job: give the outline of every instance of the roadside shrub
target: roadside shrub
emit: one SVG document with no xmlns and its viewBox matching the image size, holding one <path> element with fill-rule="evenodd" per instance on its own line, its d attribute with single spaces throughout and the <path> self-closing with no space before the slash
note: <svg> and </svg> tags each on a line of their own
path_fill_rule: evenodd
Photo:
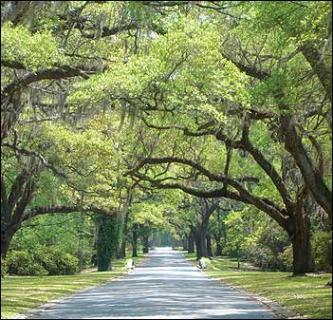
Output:
<svg viewBox="0 0 333 320">
<path fill-rule="evenodd" d="M 5 261 L 2 265 L 2 274 L 7 273 L 11 275 L 23 275 L 27 276 L 48 275 L 69 275 L 74 274 L 79 271 L 79 262 L 76 257 L 57 248 L 52 247 L 38 249 L 34 254 L 32 254 L 26 251 L 21 251 L 13 250 L 9 252 Z"/>
<path fill-rule="evenodd" d="M 49 248 L 44 248 L 39 250 L 36 254 L 36 258 L 43 267 L 47 270 L 49 275 L 68 275 L 73 274 L 79 271 L 79 262 L 77 258 L 70 254 L 62 251 L 60 249 L 52 247 L 47 247 Z"/>
<path fill-rule="evenodd" d="M 63 253 L 58 256 L 56 261 L 57 265 L 57 273 L 55 274 L 64 275 L 68 275 L 73 274 L 79 271 L 79 261 L 77 258 L 72 255 L 68 253 Z"/>
<path fill-rule="evenodd" d="M 246 255 L 245 253 L 246 260 L 248 260 L 253 263 L 257 266 L 264 269 L 267 269 L 268 265 L 268 250 L 262 247 L 255 245 L 251 246 L 246 249 Z"/>
<path fill-rule="evenodd" d="M 40 249 L 36 251 L 35 255 L 36 259 L 47 271 L 49 275 L 52 274 L 56 274 L 55 271 L 57 268 L 56 260 L 54 256 L 54 251 L 52 248 L 52 247 L 47 248 L 43 247 L 45 248 L 40 248 Z"/>
<path fill-rule="evenodd" d="M 291 270 L 292 262 L 292 252 L 288 249 L 280 253 L 273 252 L 269 247 L 264 246 L 260 244 L 256 244 L 246 248 L 245 259 L 249 261 L 258 267 L 264 270 L 274 270 L 287 271 Z"/>
<path fill-rule="evenodd" d="M 293 253 L 292 246 L 290 245 L 281 253 L 280 253 L 278 257 L 281 262 L 281 271 L 292 271 L 293 265 Z"/>
<path fill-rule="evenodd" d="M 42 265 L 36 261 L 34 259 L 32 255 L 25 251 L 10 251 L 6 259 L 6 265 L 8 274 L 13 275 L 45 275 L 48 273 Z"/>
<path fill-rule="evenodd" d="M 316 270 L 321 271 L 327 271 L 331 272 L 332 270 L 332 233 L 323 231 L 318 231 L 313 234 L 313 255 L 315 262 Z"/>
<path fill-rule="evenodd" d="M 5 260 L 1 258 L 1 278 L 4 278 L 7 273 L 7 265 L 6 260 Z"/>
</svg>

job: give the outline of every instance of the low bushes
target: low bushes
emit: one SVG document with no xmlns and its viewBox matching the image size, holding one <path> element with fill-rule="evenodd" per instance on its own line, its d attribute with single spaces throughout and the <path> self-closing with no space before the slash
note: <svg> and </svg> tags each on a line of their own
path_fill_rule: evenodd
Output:
<svg viewBox="0 0 333 320">
<path fill-rule="evenodd" d="M 79 271 L 79 262 L 77 258 L 70 254 L 62 251 L 57 248 L 50 247 L 37 250 L 34 254 L 32 254 L 26 251 L 10 251 L 5 262 L 5 268 L 8 274 L 15 275 L 66 275 L 73 274 Z"/>
<path fill-rule="evenodd" d="M 283 252 L 277 253 L 273 251 L 268 247 L 263 246 L 258 244 L 246 249 L 244 255 L 245 259 L 253 263 L 254 265 L 259 267 L 263 270 L 270 270 L 291 271 L 292 269 L 292 252 L 291 247 L 288 246 Z"/>
<path fill-rule="evenodd" d="M 318 231 L 313 234 L 313 255 L 315 262 L 316 269 L 331 272 L 332 270 L 332 232 Z"/>
<path fill-rule="evenodd" d="M 74 256 L 68 253 L 64 252 L 57 248 L 51 248 L 45 248 L 38 250 L 35 256 L 39 263 L 47 270 L 49 275 L 64 275 L 73 274 L 79 271 L 79 263 L 78 259 Z"/>
<path fill-rule="evenodd" d="M 45 270 L 41 264 L 36 261 L 32 255 L 25 251 L 11 251 L 6 259 L 5 265 L 7 273 L 13 275 L 45 275 L 49 273 Z"/>
</svg>

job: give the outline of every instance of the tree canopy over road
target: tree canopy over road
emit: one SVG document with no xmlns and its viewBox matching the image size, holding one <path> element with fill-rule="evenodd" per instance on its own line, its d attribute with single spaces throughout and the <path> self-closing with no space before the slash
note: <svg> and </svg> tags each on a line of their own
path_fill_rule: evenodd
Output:
<svg viewBox="0 0 333 320">
<path fill-rule="evenodd" d="M 332 3 L 328 1 L 119 1 L 1 1 L 1 78 L 1 256 L 4 260 L 11 250 L 26 251 L 43 250 L 43 246 L 60 243 L 84 265 L 94 255 L 100 270 L 108 269 L 111 256 L 124 257 L 129 246 L 136 257 L 138 244 L 147 252 L 152 238 L 163 242 L 170 235 L 192 253 L 196 247 L 197 257 L 227 254 L 252 260 L 264 268 L 292 270 L 294 275 L 331 268 L 332 184 L 332 65 Z"/>
</svg>

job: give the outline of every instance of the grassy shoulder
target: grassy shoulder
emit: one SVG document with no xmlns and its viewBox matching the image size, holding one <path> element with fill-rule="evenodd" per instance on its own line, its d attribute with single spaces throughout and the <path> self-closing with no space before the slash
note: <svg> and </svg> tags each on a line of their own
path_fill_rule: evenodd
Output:
<svg viewBox="0 0 333 320">
<path fill-rule="evenodd" d="M 248 292 L 264 297 L 277 302 L 281 305 L 294 312 L 307 318 L 322 319 L 332 319 L 332 289 L 324 285 L 332 278 L 332 274 L 310 274 L 305 276 L 293 277 L 289 272 L 269 272 L 256 270 L 247 264 L 241 263 L 239 269 L 237 269 L 237 261 L 226 257 L 218 257 L 208 262 L 206 271 L 210 277 L 217 279 L 231 285 L 240 287 Z M 196 264 L 195 255 L 185 253 L 186 258 Z"/>
<path fill-rule="evenodd" d="M 99 272 L 95 271 L 89 272 L 83 272 L 79 274 L 60 276 L 8 276 L 1 280 L 1 318 L 11 318 L 18 314 L 23 313 L 30 309 L 37 307 L 42 304 L 54 299 L 66 296 L 80 290 L 109 281 L 128 272 L 124 267 L 126 259 L 122 259 L 113 261 L 113 271 Z M 143 259 L 143 255 L 133 259 L 137 266 Z"/>
</svg>

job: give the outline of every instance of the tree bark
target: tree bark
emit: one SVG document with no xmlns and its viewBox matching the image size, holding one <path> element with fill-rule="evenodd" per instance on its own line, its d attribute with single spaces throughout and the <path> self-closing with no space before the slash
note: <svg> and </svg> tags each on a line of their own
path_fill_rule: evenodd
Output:
<svg viewBox="0 0 333 320">
<path fill-rule="evenodd" d="M 148 234 L 144 234 L 143 237 L 143 253 L 148 253 L 149 251 L 149 236 Z"/>
<path fill-rule="evenodd" d="M 311 230 L 310 229 L 310 221 L 309 217 L 305 214 L 304 206 L 296 206 L 295 211 L 295 216 L 294 221 L 295 229 L 294 233 L 292 237 L 293 261 L 293 275 L 302 275 L 306 273 L 315 271 L 314 264 L 312 254 L 312 249 L 310 239 Z"/>
<path fill-rule="evenodd" d="M 9 228 L 9 229 L 1 231 L 1 259 L 3 260 L 5 259 L 9 249 L 10 243 L 15 233 L 18 229 L 19 228 Z"/>
<path fill-rule="evenodd" d="M 211 241 L 211 237 L 208 233 L 206 236 L 207 246 L 207 253 L 209 257 L 212 257 L 213 256 L 212 249 Z"/>
<path fill-rule="evenodd" d="M 194 237 L 193 230 L 191 230 L 189 235 L 188 238 L 188 253 L 194 253 L 195 250 L 194 245 Z"/>
<path fill-rule="evenodd" d="M 188 250 L 188 237 L 184 237 L 182 240 L 182 242 L 183 250 L 186 251 Z"/>
<path fill-rule="evenodd" d="M 319 171 L 313 165 L 307 150 L 303 144 L 302 139 L 297 130 L 298 126 L 294 118 L 288 105 L 280 105 L 279 108 L 281 112 L 280 121 L 280 137 L 285 144 L 285 148 L 293 157 L 302 174 L 303 177 L 316 202 L 325 210 L 329 217 L 331 226 L 332 226 L 332 190 L 329 189 Z M 332 71 L 328 70 L 319 52 L 311 42 L 307 42 L 303 46 L 299 48 L 311 66 L 313 71 L 316 73 L 325 90 L 328 97 L 332 102 L 332 91 L 331 87 L 332 77 Z M 252 77 L 263 80 L 272 75 L 268 72 L 265 72 L 237 61 L 229 56 L 224 54 L 225 58 L 232 62 L 242 71 Z M 284 100 L 284 94 L 279 87 L 275 98 Z M 281 186 L 275 185 L 280 192 L 283 197 Z M 227 141 L 225 135 L 221 134 L 221 140 Z M 230 144 L 239 149 L 239 145 L 231 142 Z M 273 177 L 271 172 L 267 172 L 268 176 Z M 266 169 L 262 166 L 264 170 Z"/>
<path fill-rule="evenodd" d="M 286 115 L 280 117 L 281 127 L 281 136 L 284 141 L 286 150 L 292 155 L 303 176 L 305 182 L 317 203 L 325 210 L 329 217 L 331 225 L 332 227 L 332 191 L 327 186 L 320 172 L 313 164 L 308 154 L 296 129 L 295 119 L 291 115 Z"/>
<path fill-rule="evenodd" d="M 126 210 L 125 217 L 123 224 L 122 240 L 120 250 L 120 255 L 119 253 L 120 258 L 122 258 L 126 257 L 126 247 L 128 232 L 128 226 L 129 210 Z"/>
<path fill-rule="evenodd" d="M 304 45 L 300 47 L 300 49 L 306 59 L 311 66 L 312 70 L 316 74 L 324 89 L 331 102 L 332 100 L 332 69 L 326 65 L 322 56 L 320 52 L 314 45 L 314 44 L 309 41 L 307 41 Z"/>
<path fill-rule="evenodd" d="M 129 208 L 131 204 L 132 200 L 132 189 L 128 189 L 127 194 L 126 202 L 124 210 L 125 210 L 125 215 L 123 225 L 122 236 L 122 240 L 120 250 L 120 258 L 122 258 L 126 257 L 126 248 L 128 233 L 128 222 L 130 210 Z"/>
<path fill-rule="evenodd" d="M 196 257 L 198 261 L 202 256 L 202 248 L 200 242 L 200 236 L 197 232 L 195 235 L 195 241 L 196 253 Z"/>
<path fill-rule="evenodd" d="M 97 219 L 98 228 L 97 239 L 97 271 L 107 271 L 112 270 L 111 257 L 112 259 L 112 248 L 113 246 L 111 236 L 111 228 L 112 222 L 109 216 L 99 215 Z"/>
<path fill-rule="evenodd" d="M 132 257 L 136 257 L 138 256 L 137 252 L 137 248 L 138 232 L 138 224 L 134 224 L 132 230 Z"/>
<path fill-rule="evenodd" d="M 217 236 L 215 237 L 216 245 L 216 256 L 222 256 L 222 250 L 221 241 L 221 237 Z"/>
<path fill-rule="evenodd" d="M 225 222 L 221 221 L 221 216 L 220 207 L 217 208 L 217 213 L 218 229 L 216 233 L 215 232 L 214 237 L 216 244 L 216 256 L 222 256 L 222 250 L 221 239 L 222 235 L 221 228 L 223 228 L 224 234 L 225 235 L 224 223 Z"/>
<path fill-rule="evenodd" d="M 205 224 L 203 224 L 196 229 L 196 237 L 195 235 L 196 242 L 197 258 L 199 259 L 202 257 L 208 257 L 207 245 L 206 241 L 207 227 Z"/>
</svg>

